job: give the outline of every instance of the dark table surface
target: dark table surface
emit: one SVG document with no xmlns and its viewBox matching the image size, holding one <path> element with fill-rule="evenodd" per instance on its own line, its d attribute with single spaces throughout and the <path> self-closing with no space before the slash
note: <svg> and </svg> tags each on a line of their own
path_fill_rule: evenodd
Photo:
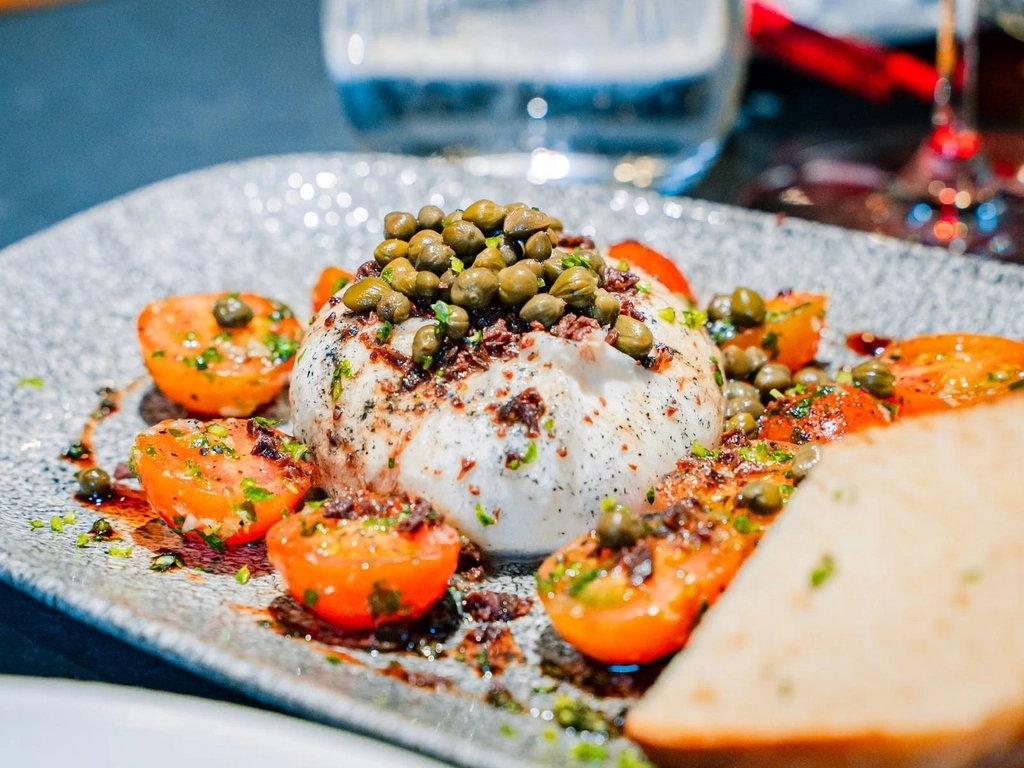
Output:
<svg viewBox="0 0 1024 768">
<path fill-rule="evenodd" d="M 350 149 L 335 93 L 322 68 L 317 0 L 107 0 L 0 16 L 0 248 L 86 208 L 165 177 L 217 163 L 263 154 Z M 741 186 L 792 142 L 807 143 L 858 137 L 870 132 L 919 136 L 929 113 L 927 105 L 904 101 L 875 107 L 758 61 L 751 68 L 744 117 L 718 164 L 693 194 L 722 202 L 738 202 Z M 47 607 L 0 583 L 0 673 L 105 681 L 254 704 L 248 699 L 167 664 Z"/>
</svg>

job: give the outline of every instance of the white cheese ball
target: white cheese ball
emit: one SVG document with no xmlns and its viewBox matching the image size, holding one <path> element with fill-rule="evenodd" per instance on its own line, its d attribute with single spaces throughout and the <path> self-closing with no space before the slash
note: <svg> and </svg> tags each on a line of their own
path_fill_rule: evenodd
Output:
<svg viewBox="0 0 1024 768">
<path fill-rule="evenodd" d="M 488 368 L 451 381 L 434 376 L 410 390 L 403 389 L 403 373 L 381 353 L 376 334 L 382 324 L 351 316 L 342 304 L 322 308 L 301 348 L 292 378 L 290 394 L 296 435 L 311 448 L 328 492 L 354 487 L 423 496 L 487 554 L 498 559 L 535 559 L 595 526 L 603 498 L 610 496 L 640 512 L 647 508 L 646 493 L 698 441 L 711 448 L 720 440 L 725 402 L 716 374 L 718 351 L 703 328 L 689 329 L 684 322 L 685 300 L 650 280 L 651 291 L 632 298 L 656 340 L 672 349 L 671 361 L 657 373 L 606 343 L 606 329 L 596 329 L 579 342 L 540 331 L 525 333 L 519 341 L 520 352 L 509 360 L 492 359 Z M 497 413 L 513 399 L 532 388 L 544 406 L 533 435 L 527 423 L 502 421 Z M 414 318 L 395 326 L 385 346 L 409 357 L 415 331 L 432 320 Z"/>
</svg>

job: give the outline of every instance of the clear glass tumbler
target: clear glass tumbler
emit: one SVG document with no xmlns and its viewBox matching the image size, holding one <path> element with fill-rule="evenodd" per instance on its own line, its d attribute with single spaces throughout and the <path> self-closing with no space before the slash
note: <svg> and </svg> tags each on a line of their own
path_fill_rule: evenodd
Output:
<svg viewBox="0 0 1024 768">
<path fill-rule="evenodd" d="M 743 0 L 323 0 L 323 38 L 328 71 L 336 84 L 355 147 L 376 151 L 463 158 L 468 171 L 476 175 L 526 178 L 532 181 L 617 181 L 676 194 L 695 183 L 711 165 L 735 119 L 746 60 Z"/>
</svg>

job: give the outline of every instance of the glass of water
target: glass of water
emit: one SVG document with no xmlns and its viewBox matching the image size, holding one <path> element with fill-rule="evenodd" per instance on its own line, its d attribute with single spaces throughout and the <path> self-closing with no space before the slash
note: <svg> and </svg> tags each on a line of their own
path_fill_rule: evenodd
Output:
<svg viewBox="0 0 1024 768">
<path fill-rule="evenodd" d="M 327 67 L 337 87 L 355 147 L 376 151 L 461 158 L 470 174 L 525 179 L 538 183 L 560 180 L 579 182 L 619 181 L 675 194 L 694 184 L 711 165 L 735 119 L 746 60 L 743 0 L 323 0 L 323 38 Z"/>
</svg>

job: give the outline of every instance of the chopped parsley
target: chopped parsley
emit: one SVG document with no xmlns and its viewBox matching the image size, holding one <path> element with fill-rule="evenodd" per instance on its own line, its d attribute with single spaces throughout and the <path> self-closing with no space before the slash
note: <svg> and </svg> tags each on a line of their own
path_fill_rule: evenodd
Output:
<svg viewBox="0 0 1024 768">
<path fill-rule="evenodd" d="M 438 301 L 431 305 L 431 308 L 437 321 L 443 326 L 447 326 L 450 322 L 451 308 L 448 304 L 442 301 Z"/>
<path fill-rule="evenodd" d="M 636 749 L 628 748 L 621 751 L 618 756 L 618 768 L 655 768 L 653 764 L 647 761 Z"/>
<path fill-rule="evenodd" d="M 835 563 L 832 555 L 825 553 L 821 558 L 818 564 L 812 571 L 810 575 L 810 584 L 812 588 L 818 588 L 827 580 L 832 576 L 835 570 Z"/>
<path fill-rule="evenodd" d="M 713 367 L 713 379 L 718 387 L 723 387 L 725 382 L 724 376 L 717 357 L 713 355 L 709 357 Z"/>
<path fill-rule="evenodd" d="M 485 528 L 495 524 L 496 522 L 495 518 L 487 512 L 481 503 L 476 503 L 475 510 L 477 519 Z"/>
<path fill-rule="evenodd" d="M 650 284 L 646 281 L 640 281 L 635 284 L 636 291 L 642 294 L 649 294 L 651 289 Z"/>
<path fill-rule="evenodd" d="M 268 319 L 273 322 L 277 322 L 294 317 L 293 311 L 286 305 L 280 302 L 272 300 L 271 303 L 274 310 L 268 315 Z"/>
<path fill-rule="evenodd" d="M 308 446 L 300 441 L 296 441 L 285 438 L 281 438 L 280 443 L 281 449 L 290 455 L 293 461 L 300 461 L 305 458 L 309 450 Z"/>
<path fill-rule="evenodd" d="M 772 360 L 776 358 L 780 355 L 779 338 L 777 333 L 773 331 L 768 331 L 763 336 L 760 344 L 761 348 L 767 352 Z"/>
<path fill-rule="evenodd" d="M 670 307 L 663 307 L 665 308 L 658 309 L 656 313 L 658 317 L 667 322 L 673 324 L 676 322 L 676 312 L 674 308 Z"/>
<path fill-rule="evenodd" d="M 368 606 L 372 617 L 376 620 L 382 618 L 390 618 L 407 609 L 406 605 L 401 602 L 401 593 L 396 589 L 389 589 L 383 580 L 374 582 L 372 590 L 367 600 Z"/>
<path fill-rule="evenodd" d="M 687 309 L 683 311 L 682 323 L 689 329 L 696 329 L 705 325 L 707 321 L 707 312 L 702 310 Z"/>
<path fill-rule="evenodd" d="M 391 321 L 384 321 L 383 325 L 378 330 L 376 334 L 377 338 L 380 343 L 386 343 L 390 337 L 393 329 L 393 325 Z"/>
<path fill-rule="evenodd" d="M 733 526 L 738 533 L 743 534 L 748 534 L 752 532 L 753 528 L 749 517 L 745 515 L 741 515 L 734 518 L 733 522 Z"/>
<path fill-rule="evenodd" d="M 332 654 L 327 654 L 325 657 L 326 662 L 334 666 L 340 665 L 342 662 L 340 658 Z"/>
<path fill-rule="evenodd" d="M 319 598 L 318 593 L 312 589 L 305 589 L 303 595 L 303 603 L 311 609 L 315 608 Z"/>
<path fill-rule="evenodd" d="M 209 347 L 196 356 L 186 356 L 182 358 L 182 362 L 189 367 L 199 371 L 205 371 L 209 368 L 211 364 L 222 362 L 224 358 L 216 347 Z"/>
<path fill-rule="evenodd" d="M 699 458 L 711 458 L 717 460 L 721 452 L 717 450 L 712 451 L 696 440 L 691 445 L 691 454 Z"/>
<path fill-rule="evenodd" d="M 478 328 L 474 333 L 467 337 L 467 342 L 474 344 L 479 344 L 482 339 L 482 331 Z"/>
<path fill-rule="evenodd" d="M 208 426 L 206 430 L 208 434 L 211 434 L 217 437 L 227 437 L 229 433 L 226 427 L 220 424 L 213 423 Z M 175 435 L 173 431 L 171 431 L 172 436 L 177 437 L 182 435 Z"/>
<path fill-rule="evenodd" d="M 262 416 L 254 416 L 253 421 L 259 425 L 268 428 L 272 428 L 281 423 L 280 419 L 264 417 Z"/>
<path fill-rule="evenodd" d="M 452 257 L 450 263 L 450 268 L 453 273 L 457 275 L 464 271 L 465 267 L 464 263 L 457 257 Z"/>
<path fill-rule="evenodd" d="M 235 581 L 240 584 L 247 584 L 250 579 L 250 571 L 248 566 L 244 565 L 235 573 Z"/>
<path fill-rule="evenodd" d="M 79 533 L 77 537 L 76 542 L 77 547 L 81 548 L 85 548 L 89 544 L 90 540 L 88 534 L 84 533 Z"/>
<path fill-rule="evenodd" d="M 170 552 L 165 552 L 155 556 L 152 561 L 149 569 L 158 572 L 165 572 L 183 567 L 184 563 L 176 553 Z"/>
<path fill-rule="evenodd" d="M 296 354 L 299 346 L 299 342 L 291 338 L 277 334 L 268 334 L 263 340 L 269 352 L 273 363 L 278 364 L 285 362 Z"/>
<path fill-rule="evenodd" d="M 274 497 L 273 493 L 267 489 L 259 486 L 253 478 L 245 477 L 241 481 L 241 487 L 246 500 L 254 502 L 259 502 L 268 500 Z"/>
<path fill-rule="evenodd" d="M 132 555 L 133 547 L 129 545 L 130 546 L 111 546 L 108 550 L 108 555 L 112 557 L 127 559 Z"/>
<path fill-rule="evenodd" d="M 37 376 L 21 378 L 18 383 L 18 387 L 28 387 L 41 388 L 44 386 L 44 382 L 42 378 Z"/>
<path fill-rule="evenodd" d="M 650 486 L 646 492 L 645 498 L 648 504 L 654 505 L 656 494 L 654 486 Z"/>
<path fill-rule="evenodd" d="M 51 517 L 49 522 L 49 526 L 54 532 L 62 533 L 64 529 L 63 526 L 63 521 L 60 515 L 55 515 Z"/>
<path fill-rule="evenodd" d="M 762 465 L 766 465 L 774 463 L 782 463 L 790 461 L 794 458 L 793 454 L 780 449 L 774 449 L 770 447 L 768 442 L 762 440 L 746 446 L 742 446 L 737 449 L 737 453 L 742 459 Z"/>
<path fill-rule="evenodd" d="M 330 291 L 332 296 L 350 283 L 350 278 L 343 276 L 339 276 L 332 285 Z"/>
<path fill-rule="evenodd" d="M 499 727 L 499 731 L 502 736 L 509 737 L 514 737 L 517 733 L 516 729 L 508 723 L 502 723 Z"/>
<path fill-rule="evenodd" d="M 1016 380 L 1008 385 L 1008 389 L 1011 391 L 1015 391 L 1024 388 L 1024 378 Z"/>
<path fill-rule="evenodd" d="M 40 529 L 45 527 L 46 523 L 40 520 L 29 520 L 29 524 L 32 529 Z"/>
<path fill-rule="evenodd" d="M 570 750 L 570 754 L 573 759 L 583 762 L 601 762 L 607 759 L 608 755 L 607 748 L 603 745 L 594 743 L 581 741 L 574 745 Z"/>
</svg>

